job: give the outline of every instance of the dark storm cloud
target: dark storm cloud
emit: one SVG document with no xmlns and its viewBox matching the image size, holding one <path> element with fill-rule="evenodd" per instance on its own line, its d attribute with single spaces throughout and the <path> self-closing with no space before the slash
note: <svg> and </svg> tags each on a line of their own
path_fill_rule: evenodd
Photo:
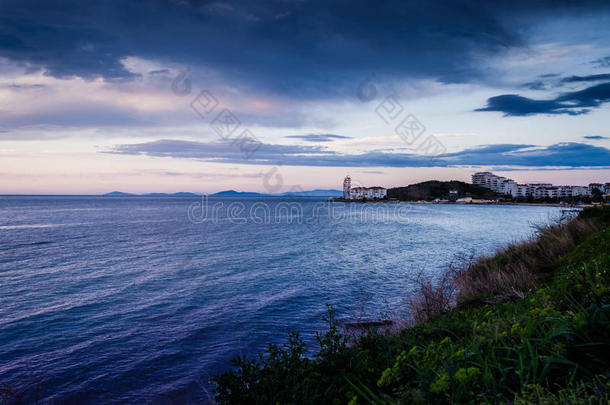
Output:
<svg viewBox="0 0 610 405">
<path fill-rule="evenodd" d="M 513 94 L 502 95 L 489 98 L 486 107 L 477 109 L 474 111 L 496 111 L 503 112 L 505 116 L 526 116 L 538 114 L 556 114 L 579 115 L 589 113 L 590 109 L 598 107 L 610 100 L 610 82 L 592 86 L 578 91 L 566 92 L 553 99 L 545 100 L 537 100 L 528 98 Z"/>
<path fill-rule="evenodd" d="M 510 48 L 526 45 L 527 29 L 511 23 L 517 19 L 527 25 L 567 11 L 592 10 L 596 7 L 608 7 L 602 2 L 541 1 L 533 2 L 506 1 L 482 2 L 471 0 L 418 2 L 378 1 L 373 4 L 365 1 L 293 1 L 277 0 L 264 2 L 238 1 L 160 1 L 139 2 L 112 0 L 102 2 L 62 1 L 5 0 L 0 3 L 0 55 L 34 69 L 39 68 L 56 77 L 79 76 L 86 79 L 101 77 L 113 80 L 131 80 L 137 77 L 122 66 L 121 59 L 132 55 L 158 61 L 210 68 L 227 75 L 236 85 L 303 97 L 330 97 L 350 93 L 372 71 L 385 78 L 408 77 L 431 77 L 446 82 L 465 82 L 486 75 L 479 63 L 481 56 L 498 54 Z"/>
<path fill-rule="evenodd" d="M 609 137 L 596 135 L 594 136 L 583 136 L 584 139 L 591 140 L 601 140 L 610 139 Z"/>
<path fill-rule="evenodd" d="M 239 148 L 227 143 L 209 143 L 175 140 L 162 140 L 146 143 L 119 145 L 107 153 L 161 157 L 184 158 L 221 163 L 264 165 L 275 165 L 278 161 L 287 166 L 363 167 L 409 167 L 492 166 L 496 165 L 541 167 L 554 166 L 579 167 L 607 166 L 610 161 L 610 149 L 579 143 L 561 143 L 543 147 L 510 144 L 490 145 L 468 149 L 458 152 L 439 155 L 433 158 L 411 153 L 392 153 L 376 151 L 360 154 L 343 154 L 325 149 L 318 146 L 301 146 L 264 144 L 251 156 L 246 160 Z"/>
<path fill-rule="evenodd" d="M 331 142 L 336 139 L 352 139 L 351 137 L 333 134 L 308 134 L 304 135 L 293 135 L 285 136 L 285 138 L 291 138 L 300 139 L 309 142 Z"/>
<path fill-rule="evenodd" d="M 536 80 L 524 83 L 520 86 L 532 90 L 548 90 L 548 89 L 560 87 L 567 84 L 596 82 L 597 81 L 606 81 L 610 80 L 610 73 L 605 73 L 603 74 L 598 74 L 582 76 L 575 75 L 561 78 L 558 78 L 559 74 L 551 74 L 539 75 Z"/>
<path fill-rule="evenodd" d="M 610 80 L 610 74 L 595 74 L 597 75 L 579 76 L 572 76 L 564 78 L 560 81 L 563 83 L 567 83 L 588 82 L 599 81 Z"/>
<path fill-rule="evenodd" d="M 492 97 L 487 100 L 487 107 L 474 110 L 483 112 L 488 111 L 496 111 L 503 112 L 505 116 L 525 116 L 539 114 L 559 114 L 578 115 L 586 113 L 587 110 L 580 109 L 575 111 L 571 110 L 571 106 L 557 102 L 556 100 L 536 100 L 512 94 L 498 96 Z"/>
</svg>

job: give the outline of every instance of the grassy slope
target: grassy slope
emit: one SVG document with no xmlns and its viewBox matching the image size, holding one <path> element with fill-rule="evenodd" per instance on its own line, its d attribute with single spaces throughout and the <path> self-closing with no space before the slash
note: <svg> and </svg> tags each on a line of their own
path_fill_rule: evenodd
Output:
<svg viewBox="0 0 610 405">
<path fill-rule="evenodd" d="M 217 400 L 222 403 L 395 403 L 550 403 L 609 403 L 610 324 L 610 227 L 588 238 L 562 259 L 551 279 L 524 298 L 495 305 L 483 305 L 449 312 L 430 322 L 406 329 L 396 335 L 371 335 L 363 337 L 356 345 L 347 346 L 331 315 L 329 332 L 319 336 L 321 351 L 311 359 L 306 358 L 306 351 L 298 336 L 292 335 L 288 344 L 283 347 L 271 346 L 269 352 L 258 360 L 236 359 L 236 371 L 218 377 Z"/>
</svg>

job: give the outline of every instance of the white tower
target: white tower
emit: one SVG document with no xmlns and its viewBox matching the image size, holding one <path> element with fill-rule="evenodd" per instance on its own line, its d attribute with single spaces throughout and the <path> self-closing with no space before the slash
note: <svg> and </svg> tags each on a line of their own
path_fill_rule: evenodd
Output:
<svg viewBox="0 0 610 405">
<path fill-rule="evenodd" d="M 343 184 L 343 198 L 345 199 L 349 199 L 350 197 L 351 183 L 351 179 L 349 175 L 345 177 Z"/>
</svg>

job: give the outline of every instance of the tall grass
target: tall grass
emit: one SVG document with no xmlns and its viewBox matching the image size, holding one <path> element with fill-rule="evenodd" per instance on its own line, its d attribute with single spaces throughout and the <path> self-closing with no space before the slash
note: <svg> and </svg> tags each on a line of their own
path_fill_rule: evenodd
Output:
<svg viewBox="0 0 610 405">
<path fill-rule="evenodd" d="M 481 257 L 475 260 L 467 260 L 460 266 L 451 265 L 439 280 L 434 282 L 417 276 L 415 281 L 418 286 L 417 290 L 405 301 L 410 325 L 426 322 L 447 312 L 454 307 L 460 308 L 485 304 L 493 304 L 513 299 L 522 298 L 544 280 L 548 279 L 559 264 L 562 257 L 571 251 L 589 236 L 597 232 L 610 223 L 610 208 L 590 208 L 581 212 L 579 216 L 568 221 L 558 220 L 547 225 L 535 226 L 535 233 L 530 239 L 509 245 L 497 251 L 495 255 Z"/>
<path fill-rule="evenodd" d="M 455 305 L 456 287 L 454 280 L 455 271 L 451 268 L 435 281 L 428 278 L 424 277 L 422 273 L 414 280 L 417 286 L 416 292 L 405 299 L 407 314 L 407 321 L 402 323 L 408 326 L 412 326 L 429 321 L 447 312 Z"/>
<path fill-rule="evenodd" d="M 558 223 L 543 227 L 538 227 L 536 234 L 532 239 L 510 245 L 500 250 L 492 257 L 482 257 L 464 268 L 455 272 L 454 279 L 457 291 L 456 304 L 461 307 L 481 303 L 494 303 L 515 298 L 521 298 L 541 281 L 547 279 L 558 265 L 562 257 L 571 251 L 587 237 L 599 231 L 604 225 L 598 221 L 578 217 L 568 222 Z"/>
</svg>

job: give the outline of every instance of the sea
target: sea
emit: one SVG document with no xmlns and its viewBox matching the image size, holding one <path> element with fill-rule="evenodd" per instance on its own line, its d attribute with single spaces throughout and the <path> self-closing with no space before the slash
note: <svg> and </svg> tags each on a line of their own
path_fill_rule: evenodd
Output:
<svg viewBox="0 0 610 405">
<path fill-rule="evenodd" d="M 231 359 L 237 356 L 253 357 L 272 343 L 285 344 L 288 329 L 299 332 L 312 351 L 316 351 L 315 332 L 325 330 L 326 303 L 332 305 L 341 321 L 372 320 L 404 314 L 406 301 L 422 277 L 437 279 L 449 268 L 535 234 L 535 226 L 555 221 L 561 214 L 561 208 L 538 206 L 330 202 L 322 198 L 111 197 L 94 196 L 0 196 L 0 388 L 29 402 L 130 404 L 155 403 L 209 403 L 213 398 L 212 376 L 231 368 Z"/>
</svg>

